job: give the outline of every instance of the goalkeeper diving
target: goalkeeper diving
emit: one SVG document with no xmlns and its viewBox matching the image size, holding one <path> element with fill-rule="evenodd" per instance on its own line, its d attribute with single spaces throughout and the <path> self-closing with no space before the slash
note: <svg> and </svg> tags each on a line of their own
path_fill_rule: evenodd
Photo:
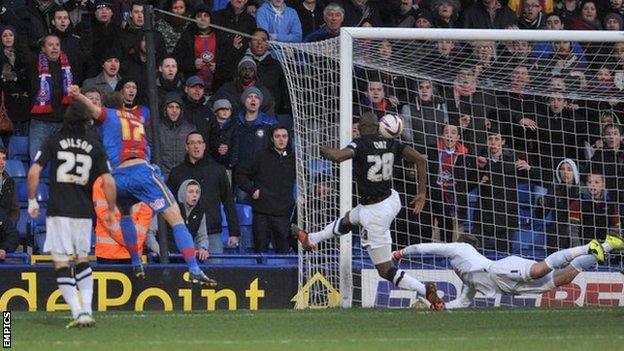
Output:
<svg viewBox="0 0 624 351">
<path fill-rule="evenodd" d="M 476 292 L 480 292 L 487 298 L 493 298 L 498 294 L 516 295 L 542 293 L 547 292 L 557 287 L 571 283 L 579 273 L 592 267 L 598 262 L 603 263 L 607 253 L 624 249 L 624 240 L 620 237 L 609 233 L 602 244 L 596 238 L 587 244 L 558 251 L 548 256 L 544 260 L 539 262 L 515 256 L 509 256 L 503 259 L 495 261 L 489 259 L 478 252 L 472 244 L 476 244 L 476 240 L 470 240 L 472 236 L 462 235 L 459 240 L 466 239 L 466 242 L 446 243 L 433 243 L 415 244 L 393 252 L 393 260 L 398 263 L 401 259 L 416 255 L 439 255 L 448 258 L 452 267 L 463 283 L 461 292 L 456 299 L 445 304 L 446 309 L 468 308 L 473 302 Z"/>
</svg>

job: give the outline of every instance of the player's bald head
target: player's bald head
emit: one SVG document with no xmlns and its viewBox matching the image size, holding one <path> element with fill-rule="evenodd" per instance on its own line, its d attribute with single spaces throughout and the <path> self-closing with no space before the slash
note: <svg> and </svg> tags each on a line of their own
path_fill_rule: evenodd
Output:
<svg viewBox="0 0 624 351">
<path fill-rule="evenodd" d="M 379 125 L 378 118 L 374 113 L 370 112 L 366 112 L 361 116 L 359 126 L 361 135 L 366 135 L 377 134 L 379 129 Z"/>
</svg>

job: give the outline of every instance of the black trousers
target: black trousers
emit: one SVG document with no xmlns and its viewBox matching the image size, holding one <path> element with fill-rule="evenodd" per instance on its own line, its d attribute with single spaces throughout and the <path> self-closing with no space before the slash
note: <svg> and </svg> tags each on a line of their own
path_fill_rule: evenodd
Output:
<svg viewBox="0 0 624 351">
<path fill-rule="evenodd" d="M 257 213 L 253 213 L 253 232 L 255 252 L 258 253 L 263 253 L 268 251 L 269 242 L 272 242 L 276 253 L 288 253 L 290 249 L 288 241 L 290 221 L 289 216 L 274 216 Z"/>
</svg>

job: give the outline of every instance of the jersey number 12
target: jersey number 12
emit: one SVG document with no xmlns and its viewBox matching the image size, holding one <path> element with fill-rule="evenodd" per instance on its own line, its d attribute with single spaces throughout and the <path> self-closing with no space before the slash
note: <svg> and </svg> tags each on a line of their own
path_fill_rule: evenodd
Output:
<svg viewBox="0 0 624 351">
<path fill-rule="evenodd" d="M 367 179 L 372 182 L 376 182 L 391 180 L 394 161 L 394 153 L 385 153 L 381 155 L 368 155 L 367 160 L 368 164 L 372 164 L 369 168 L 367 174 Z"/>
<path fill-rule="evenodd" d="M 82 154 L 75 154 L 71 152 L 63 151 L 58 151 L 57 156 L 58 160 L 63 162 L 58 167 L 56 173 L 56 179 L 57 183 L 68 183 L 77 184 L 83 186 L 87 184 L 89 180 L 89 177 L 92 164 L 92 160 L 91 156 Z"/>
</svg>

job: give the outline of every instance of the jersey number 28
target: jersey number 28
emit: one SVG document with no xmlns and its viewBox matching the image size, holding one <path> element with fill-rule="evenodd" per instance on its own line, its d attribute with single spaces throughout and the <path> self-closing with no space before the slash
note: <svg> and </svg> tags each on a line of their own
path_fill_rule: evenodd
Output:
<svg viewBox="0 0 624 351">
<path fill-rule="evenodd" d="M 64 162 L 58 166 L 56 174 L 56 181 L 59 183 L 68 183 L 77 184 L 83 186 L 87 184 L 89 180 L 90 170 L 92 166 L 92 160 L 91 156 L 82 154 L 75 154 L 71 152 L 63 151 L 58 151 L 57 156 L 58 160 Z"/>
<path fill-rule="evenodd" d="M 385 153 L 381 155 L 368 155 L 367 160 L 368 164 L 372 164 L 369 168 L 367 174 L 367 179 L 372 182 L 376 182 L 391 180 L 394 161 L 394 153 Z"/>
</svg>

